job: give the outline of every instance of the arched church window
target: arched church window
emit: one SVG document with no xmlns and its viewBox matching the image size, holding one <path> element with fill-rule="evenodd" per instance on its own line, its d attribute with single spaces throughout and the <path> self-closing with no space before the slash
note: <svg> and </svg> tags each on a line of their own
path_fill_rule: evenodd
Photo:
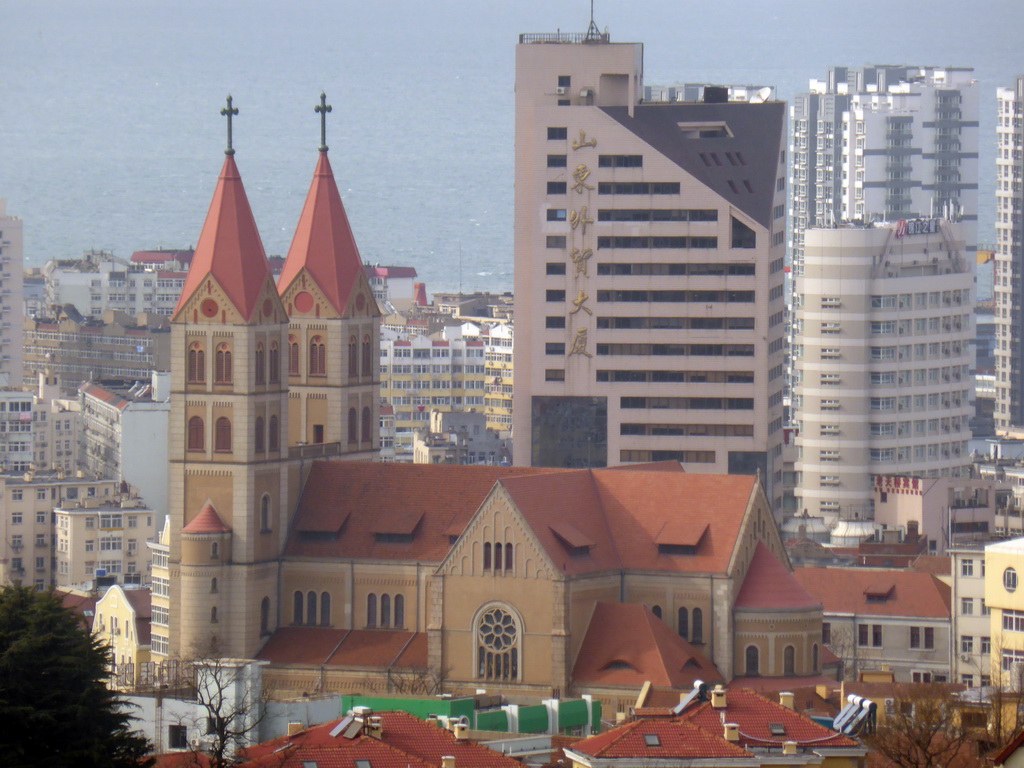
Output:
<svg viewBox="0 0 1024 768">
<path fill-rule="evenodd" d="M 193 343 L 190 347 L 188 354 L 188 383 L 205 383 L 205 351 L 199 343 Z"/>
<path fill-rule="evenodd" d="M 816 673 L 820 671 L 819 668 L 819 648 L 817 643 L 812 645 L 812 671 Z"/>
<path fill-rule="evenodd" d="M 372 415 L 369 407 L 364 407 L 362 411 L 361 436 L 361 440 L 365 442 L 371 442 L 372 426 Z"/>
<path fill-rule="evenodd" d="M 219 417 L 215 423 L 215 451 L 220 452 L 230 452 L 232 447 L 231 421 L 225 417 Z"/>
<path fill-rule="evenodd" d="M 313 591 L 309 591 L 307 597 L 307 612 L 306 619 L 307 623 L 311 625 L 316 624 L 317 616 L 317 604 L 318 598 L 317 593 Z"/>
<path fill-rule="evenodd" d="M 331 622 L 331 597 L 329 592 L 321 592 L 320 603 L 320 624 L 324 626 L 329 626 Z"/>
<path fill-rule="evenodd" d="M 404 596 L 400 594 L 394 596 L 394 627 L 397 629 L 401 629 L 405 627 L 404 612 Z"/>
<path fill-rule="evenodd" d="M 233 379 L 232 360 L 232 353 L 230 348 L 227 344 L 223 343 L 217 347 L 215 361 L 215 383 L 220 384 L 227 384 L 231 383 Z"/>
<path fill-rule="evenodd" d="M 204 423 L 202 418 L 198 416 L 193 416 L 188 420 L 187 441 L 187 449 L 190 451 L 203 451 L 205 448 L 205 436 Z"/>
<path fill-rule="evenodd" d="M 299 376 L 299 347 L 298 340 L 293 336 L 289 336 L 288 342 L 289 352 L 289 375 L 294 376 Z"/>
<path fill-rule="evenodd" d="M 497 542 L 494 546 L 494 568 L 495 572 L 499 572 L 503 570 L 503 545 Z"/>
<path fill-rule="evenodd" d="M 277 341 L 270 343 L 269 354 L 269 381 L 272 383 L 278 383 L 280 380 L 280 352 Z"/>
<path fill-rule="evenodd" d="M 702 609 L 698 608 L 693 608 L 691 616 L 692 621 L 691 626 L 691 633 L 690 642 L 694 644 L 703 644 L 703 630 Z"/>
<path fill-rule="evenodd" d="M 293 597 L 293 624 L 303 624 L 304 595 L 301 591 L 295 591 Z"/>
<path fill-rule="evenodd" d="M 790 645 L 785 647 L 784 652 L 784 676 L 793 676 L 796 674 L 795 669 L 795 647 Z"/>
<path fill-rule="evenodd" d="M 279 423 L 277 415 L 271 415 L 269 419 L 268 440 L 270 451 L 280 451 L 280 446 Z"/>
<path fill-rule="evenodd" d="M 269 635 L 270 598 L 265 596 L 261 601 L 260 622 L 260 628 L 261 635 Z"/>
<path fill-rule="evenodd" d="M 366 624 L 368 628 L 376 628 L 377 624 L 377 595 L 371 592 L 367 597 L 367 620 Z"/>
<path fill-rule="evenodd" d="M 655 604 L 651 607 L 651 611 L 654 615 L 660 619 L 662 618 L 662 609 L 660 605 Z"/>
<path fill-rule="evenodd" d="M 254 375 L 256 384 L 264 384 L 266 379 L 266 363 L 265 348 L 263 343 L 257 343 L 255 351 L 254 361 L 255 367 Z"/>
<path fill-rule="evenodd" d="M 390 627 L 391 610 L 391 600 L 389 594 L 382 594 L 380 597 L 380 625 L 382 628 L 386 628 Z"/>
<path fill-rule="evenodd" d="M 759 665 L 759 650 L 757 646 L 751 645 L 746 648 L 745 655 L 745 674 L 748 676 L 757 676 L 760 674 Z"/>
<path fill-rule="evenodd" d="M 357 430 L 358 426 L 357 421 L 357 413 L 355 408 L 350 408 L 348 412 L 348 443 L 353 444 L 357 443 L 358 434 Z"/>
<path fill-rule="evenodd" d="M 309 347 L 309 374 L 312 376 L 326 376 L 326 347 L 322 337 L 316 336 L 311 339 Z"/>
<path fill-rule="evenodd" d="M 361 375 L 370 377 L 372 360 L 371 356 L 372 348 L 371 341 L 369 335 L 364 335 L 362 343 Z"/>
<path fill-rule="evenodd" d="M 514 558 L 514 551 L 513 544 L 507 542 L 505 545 L 505 564 L 504 562 L 505 571 L 509 571 L 513 570 Z"/>
<path fill-rule="evenodd" d="M 358 344 L 355 336 L 351 336 L 348 345 L 348 376 L 351 378 L 355 378 L 358 373 Z"/>
<path fill-rule="evenodd" d="M 684 639 L 688 639 L 689 628 L 688 611 L 686 607 L 680 607 L 677 612 L 677 631 L 679 636 Z"/>
<path fill-rule="evenodd" d="M 486 542 L 483 546 L 483 568 L 486 572 L 491 569 L 492 559 L 492 546 L 490 542 Z"/>
<path fill-rule="evenodd" d="M 265 494 L 261 497 L 260 506 L 260 515 L 261 533 L 267 533 L 272 530 L 271 521 L 271 502 L 269 494 Z"/>
<path fill-rule="evenodd" d="M 510 611 L 504 608 L 495 606 L 487 609 L 480 615 L 476 628 L 477 646 L 477 675 L 480 679 L 513 681 L 519 679 L 521 638 L 521 629 L 519 623 Z"/>
<path fill-rule="evenodd" d="M 265 452 L 265 425 L 263 417 L 258 417 L 255 419 L 254 430 L 254 449 L 256 453 L 261 453 Z"/>
</svg>

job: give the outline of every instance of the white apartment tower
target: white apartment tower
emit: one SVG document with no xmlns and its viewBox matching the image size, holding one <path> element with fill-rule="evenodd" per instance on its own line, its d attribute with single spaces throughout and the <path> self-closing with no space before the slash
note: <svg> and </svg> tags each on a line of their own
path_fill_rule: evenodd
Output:
<svg viewBox="0 0 1024 768">
<path fill-rule="evenodd" d="M 773 500 L 781 496 L 785 211 L 785 106 L 779 102 L 728 102 L 726 89 L 706 88 L 702 103 L 648 103 L 643 101 L 643 46 L 638 43 L 613 43 L 593 25 L 589 34 L 522 34 L 516 64 L 515 284 L 516 320 L 514 415 L 514 461 L 535 466 L 600 466 L 656 460 L 680 460 L 690 471 L 761 474 Z"/>
<path fill-rule="evenodd" d="M 961 224 L 939 219 L 919 219 L 806 230 L 804 273 L 796 278 L 793 403 L 797 425 L 796 508 L 827 519 L 872 519 L 873 482 L 876 475 L 966 476 L 971 462 L 968 453 L 973 394 L 971 373 L 974 293 L 974 259 L 965 253 Z"/>
<path fill-rule="evenodd" d="M 825 81 L 811 80 L 809 93 L 796 95 L 791 110 L 793 141 L 791 249 L 794 276 L 802 273 L 805 229 L 854 220 L 891 220 L 957 215 L 962 223 L 967 252 L 975 252 L 978 205 L 978 87 L 971 68 L 884 65 L 859 68 L 831 67 Z"/>
<path fill-rule="evenodd" d="M 996 244 L 994 282 L 996 334 L 995 354 L 996 364 L 996 388 L 995 423 L 997 431 L 1004 434 L 1024 428 L 1024 313 L 1024 233 L 1022 229 L 1022 211 L 1024 204 L 1024 76 L 1018 78 L 1013 88 L 998 88 L 996 206 Z"/>
<path fill-rule="evenodd" d="M 23 263 L 24 259 L 23 240 L 23 225 L 21 219 L 7 214 L 6 200 L 0 198 L 0 373 L 7 376 L 7 385 L 20 386 L 23 375 Z"/>
</svg>

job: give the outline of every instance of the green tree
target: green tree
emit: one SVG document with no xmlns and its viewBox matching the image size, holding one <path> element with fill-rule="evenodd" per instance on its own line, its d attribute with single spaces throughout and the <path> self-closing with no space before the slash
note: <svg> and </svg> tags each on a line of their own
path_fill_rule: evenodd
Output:
<svg viewBox="0 0 1024 768">
<path fill-rule="evenodd" d="M 54 594 L 35 591 L 27 587 L 16 586 L 0 588 L 0 724 L 0 759 L 8 765 L 87 768 L 140 768 L 150 743 L 140 734 L 131 730 L 133 719 L 126 707 L 105 685 L 109 650 L 98 642 Z"/>
</svg>

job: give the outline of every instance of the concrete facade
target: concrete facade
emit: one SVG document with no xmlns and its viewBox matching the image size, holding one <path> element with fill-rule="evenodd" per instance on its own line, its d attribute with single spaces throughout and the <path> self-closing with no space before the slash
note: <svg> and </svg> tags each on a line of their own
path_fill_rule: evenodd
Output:
<svg viewBox="0 0 1024 768">
<path fill-rule="evenodd" d="M 6 375 L 8 385 L 19 386 L 23 376 L 23 339 L 22 335 L 24 250 L 23 237 L 23 223 L 20 218 L 7 214 L 7 201 L 0 198 L 0 374 Z"/>
<path fill-rule="evenodd" d="M 718 92 L 699 103 L 644 104 L 642 44 L 611 42 L 607 35 L 522 34 L 516 53 L 515 289 L 517 330 L 515 353 L 514 434 L 516 463 L 537 466 L 602 466 L 664 459 L 679 460 L 692 472 L 762 473 L 774 505 L 781 501 L 781 444 L 784 328 L 783 271 L 785 212 L 784 107 L 779 103 L 712 103 Z"/>
<path fill-rule="evenodd" d="M 872 519 L 874 476 L 895 473 L 916 476 L 966 476 L 970 461 L 967 445 L 973 396 L 971 347 L 974 297 L 973 260 L 965 255 L 960 226 L 937 218 L 873 225 L 810 229 L 805 234 L 804 273 L 796 278 L 793 407 L 797 430 L 796 486 L 797 508 L 827 519 Z"/>
<path fill-rule="evenodd" d="M 996 372 L 995 382 L 996 394 L 994 418 L 997 433 L 1015 433 L 1024 427 L 1024 306 L 1024 233 L 1021 226 L 1024 213 L 1024 77 L 1018 77 L 1014 86 L 997 90 L 998 104 L 996 166 L 996 244 L 993 288 L 994 292 L 996 329 L 995 350 Z"/>
<path fill-rule="evenodd" d="M 809 228 L 830 226 L 843 221 L 897 220 L 945 215 L 947 206 L 969 223 L 963 233 L 969 253 L 975 252 L 978 203 L 978 132 L 979 88 L 972 69 L 919 66 L 868 66 L 860 68 L 831 67 L 825 80 L 811 80 L 809 92 L 796 95 L 792 106 L 791 251 L 794 276 L 803 274 L 804 232 Z"/>
</svg>

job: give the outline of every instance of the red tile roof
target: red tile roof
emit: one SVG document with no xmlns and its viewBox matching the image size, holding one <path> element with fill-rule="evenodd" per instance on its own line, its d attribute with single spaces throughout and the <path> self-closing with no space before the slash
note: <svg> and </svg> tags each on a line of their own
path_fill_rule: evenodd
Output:
<svg viewBox="0 0 1024 768">
<path fill-rule="evenodd" d="M 603 733 L 577 742 L 567 750 L 595 758 L 630 758 L 638 760 L 685 760 L 742 758 L 754 758 L 751 753 L 739 746 L 726 740 L 722 734 L 716 735 L 692 724 L 675 719 L 639 719 Z M 720 726 L 719 731 L 724 733 L 724 729 Z M 656 746 L 650 743 L 656 740 Z"/>
<path fill-rule="evenodd" d="M 860 568 L 822 568 L 806 567 L 794 569 L 796 578 L 813 595 L 823 603 L 825 613 L 849 613 L 863 615 L 894 616 L 921 618 L 948 619 L 950 615 L 951 588 L 932 574 L 920 571 L 892 570 Z M 884 601 L 869 602 L 867 593 L 884 593 L 889 595 Z"/>
<path fill-rule="evenodd" d="M 417 276 L 417 272 L 414 267 L 394 266 L 381 266 L 377 265 L 373 266 L 368 265 L 364 267 L 364 272 L 367 277 L 398 278 L 413 278 Z"/>
<path fill-rule="evenodd" d="M 451 549 L 451 536 L 460 534 L 499 478 L 511 475 L 545 473 L 553 470 L 501 467 L 322 461 L 313 464 L 300 501 L 286 551 L 288 555 L 311 557 L 341 557 L 441 562 Z M 422 518 L 410 542 L 388 541 L 376 534 L 377 520 L 384 512 L 393 517 Z M 337 533 L 336 538 L 324 539 L 323 532 Z"/>
<path fill-rule="evenodd" d="M 678 635 L 643 604 L 618 604 L 597 602 L 574 665 L 573 678 L 576 682 L 597 685 L 638 687 L 649 681 L 654 685 L 689 689 L 697 679 L 707 682 L 723 681 L 722 677 L 711 661 Z"/>
<path fill-rule="evenodd" d="M 122 411 L 132 402 L 128 399 L 110 391 L 98 384 L 85 382 L 79 388 L 80 392 L 95 398 Z"/>
<path fill-rule="evenodd" d="M 351 630 L 322 627 L 296 627 L 277 628 L 256 658 L 276 664 L 330 666 L 396 667 L 410 669 L 422 669 L 427 667 L 427 634 L 393 630 Z"/>
<path fill-rule="evenodd" d="M 625 568 L 677 572 L 726 572 L 742 522 L 756 487 L 756 479 L 748 476 L 702 475 L 634 465 L 628 469 L 572 470 L 534 476 L 505 477 L 501 481 L 550 557 L 565 573 L 578 574 Z M 692 530 L 708 529 L 693 554 L 670 553 L 658 546 L 658 536 L 667 525 L 677 526 L 683 519 Z M 573 550 L 550 527 L 555 520 L 594 542 L 585 554 Z"/>
<path fill-rule="evenodd" d="M 212 276 L 243 317 L 248 321 L 256 307 L 257 301 L 271 274 L 260 236 L 233 155 L 226 155 L 207 217 L 198 241 L 186 281 L 174 314 L 178 314 L 207 277 Z"/>
<path fill-rule="evenodd" d="M 182 529 L 182 533 L 193 534 L 217 534 L 230 532 L 231 530 L 223 521 L 216 511 L 211 502 L 208 501 L 199 513 Z"/>
<path fill-rule="evenodd" d="M 330 735 L 342 721 L 337 720 L 243 750 L 244 765 L 302 768 L 305 761 L 314 761 L 318 768 L 355 768 L 355 760 L 369 760 L 372 768 L 439 768 L 443 756 L 453 756 L 457 768 L 521 768 L 520 762 L 468 740 L 457 740 L 450 731 L 403 712 L 380 712 L 382 731 L 379 740 L 361 731 L 352 738 L 346 738 L 345 731 Z"/>
<path fill-rule="evenodd" d="M 320 152 L 312 183 L 278 282 L 279 290 L 283 295 L 304 268 L 340 316 L 345 316 L 351 294 L 361 277 L 363 265 L 345 210 L 326 151 Z"/>
<path fill-rule="evenodd" d="M 134 263 L 149 264 L 161 264 L 168 261 L 177 261 L 184 264 L 188 264 L 193 257 L 194 252 L 190 249 L 182 250 L 145 250 L 135 251 L 129 260 Z"/>
<path fill-rule="evenodd" d="M 751 690 L 729 687 L 726 696 L 727 706 L 723 709 L 715 709 L 709 700 L 681 714 L 681 719 L 691 723 L 713 734 L 721 734 L 723 722 L 736 723 L 739 728 L 740 744 L 746 747 L 781 747 L 785 741 L 795 741 L 799 744 L 812 744 L 816 748 L 828 747 L 851 748 L 858 746 L 857 742 L 825 727 L 794 711 Z M 781 735 L 773 735 L 770 730 L 773 724 L 780 724 L 785 732 Z"/>
<path fill-rule="evenodd" d="M 736 608 L 763 610 L 787 608 L 795 609 L 804 608 L 821 608 L 821 601 L 812 596 L 794 576 L 760 540 L 756 546 L 751 562 L 735 604 Z"/>
</svg>

